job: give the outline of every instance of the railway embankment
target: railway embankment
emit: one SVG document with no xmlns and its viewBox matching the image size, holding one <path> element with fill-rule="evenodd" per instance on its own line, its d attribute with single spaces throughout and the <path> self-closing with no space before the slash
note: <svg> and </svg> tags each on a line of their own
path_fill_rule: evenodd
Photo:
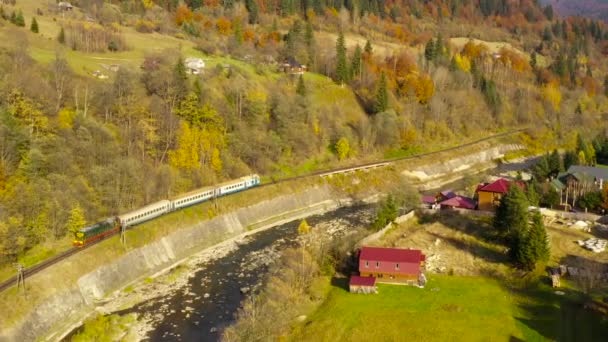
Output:
<svg viewBox="0 0 608 342">
<path fill-rule="evenodd" d="M 178 230 L 159 240 L 129 252 L 107 264 L 79 278 L 74 286 L 56 292 L 47 298 L 25 317 L 9 328 L 4 326 L 0 340 L 13 341 L 32 341 L 44 336 L 52 340 L 55 336 L 51 332 L 63 331 L 89 314 L 113 292 L 164 269 L 172 267 L 189 256 L 228 239 L 261 230 L 272 226 L 334 209 L 345 202 L 335 199 L 335 193 L 327 186 L 320 186 L 297 193 L 276 197 L 199 223 L 187 229 Z M 61 288 L 61 284 L 47 284 L 52 287 Z"/>
<path fill-rule="evenodd" d="M 0 341 L 30 341 L 44 339 L 53 340 L 95 311 L 99 304 L 110 301 L 113 293 L 154 274 L 173 267 L 190 256 L 225 241 L 286 222 L 329 211 L 350 202 L 345 193 L 337 191 L 330 181 L 309 188 L 303 189 L 269 199 L 262 199 L 258 202 L 223 214 L 208 220 L 202 220 L 171 232 L 161 238 L 127 252 L 114 253 L 112 258 L 100 265 L 78 274 L 73 281 L 43 284 L 39 279 L 58 279 L 47 276 L 53 272 L 61 272 L 56 267 L 68 270 L 74 258 L 85 257 L 77 255 L 61 262 L 61 266 L 54 266 L 34 276 L 38 278 L 37 286 L 48 286 L 43 293 L 30 293 L 28 300 L 32 308 L 13 317 L 0 321 Z M 395 179 L 406 176 L 423 188 L 430 184 L 436 187 L 464 176 L 496 165 L 495 161 L 504 156 L 505 152 L 520 148 L 515 145 L 503 145 L 474 151 L 461 151 L 458 157 L 443 159 L 442 163 L 437 163 L 437 157 L 417 162 L 415 167 L 406 163 L 396 163 L 388 169 L 370 172 L 379 172 L 382 179 L 391 176 Z M 105 246 L 92 246 L 98 249 Z"/>
<path fill-rule="evenodd" d="M 523 146 L 515 144 L 503 144 L 485 149 L 472 153 L 434 163 L 426 164 L 410 170 L 403 171 L 402 174 L 418 183 L 421 190 L 434 189 L 448 183 L 456 181 L 465 174 L 473 174 L 485 171 L 493 168 L 497 166 L 496 161 L 505 157 L 505 154 L 509 152 L 523 149 Z"/>
</svg>

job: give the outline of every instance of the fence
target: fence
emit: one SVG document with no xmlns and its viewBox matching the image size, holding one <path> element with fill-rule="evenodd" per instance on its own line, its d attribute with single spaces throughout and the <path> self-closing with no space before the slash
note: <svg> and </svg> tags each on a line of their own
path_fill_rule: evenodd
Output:
<svg viewBox="0 0 608 342">
<path fill-rule="evenodd" d="M 392 222 L 390 223 L 382 229 L 377 232 L 370 235 L 359 241 L 358 245 L 361 246 L 368 244 L 378 239 L 384 235 L 389 229 L 393 227 L 394 224 L 400 224 L 408 221 L 415 216 L 415 212 L 412 210 L 406 214 L 398 217 Z"/>
</svg>

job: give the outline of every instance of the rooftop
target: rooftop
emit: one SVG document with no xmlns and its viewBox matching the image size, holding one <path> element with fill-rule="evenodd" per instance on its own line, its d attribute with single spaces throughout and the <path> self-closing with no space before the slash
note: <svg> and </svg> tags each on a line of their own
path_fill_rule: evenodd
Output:
<svg viewBox="0 0 608 342">
<path fill-rule="evenodd" d="M 587 175 L 592 176 L 597 180 L 608 180 L 608 168 L 604 168 L 588 166 L 577 165 L 573 165 L 566 171 L 570 174 L 583 174 Z"/>
<path fill-rule="evenodd" d="M 361 247 L 360 260 L 383 261 L 393 262 L 414 263 L 418 263 L 425 260 L 424 256 L 420 250 L 403 249 L 393 248 L 369 247 Z"/>
<path fill-rule="evenodd" d="M 376 278 L 374 277 L 351 276 L 349 285 L 362 286 L 375 286 Z"/>
<path fill-rule="evenodd" d="M 507 180 L 503 178 L 500 178 L 494 182 L 480 187 L 478 187 L 477 191 L 491 192 L 496 193 L 507 193 L 511 184 L 516 184 L 521 188 L 523 189 L 524 187 L 523 183 L 519 182 L 512 182 Z"/>
<path fill-rule="evenodd" d="M 467 209 L 475 209 L 476 205 L 475 201 L 472 199 L 466 197 L 460 196 L 456 196 L 439 203 L 440 205 Z"/>
</svg>

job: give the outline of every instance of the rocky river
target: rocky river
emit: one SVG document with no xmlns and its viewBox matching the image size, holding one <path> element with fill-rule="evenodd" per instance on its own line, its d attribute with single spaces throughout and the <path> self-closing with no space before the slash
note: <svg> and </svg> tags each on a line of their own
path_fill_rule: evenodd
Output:
<svg viewBox="0 0 608 342">
<path fill-rule="evenodd" d="M 259 289 L 273 261 L 279 257 L 282 250 L 298 243 L 297 227 L 301 221 L 295 221 L 259 232 L 221 245 L 193 257 L 184 264 L 153 279 L 148 279 L 134 288 L 120 294 L 99 311 L 123 315 L 137 313 L 139 328 L 139 339 L 155 341 L 161 340 L 184 341 L 216 341 L 220 339 L 223 328 L 233 322 L 243 300 Z M 320 215 L 310 217 L 306 220 L 312 228 L 332 237 L 337 238 L 365 229 L 370 223 L 373 213 L 373 205 L 357 205 L 342 208 Z M 73 334 L 83 328 L 79 327 L 63 340 L 70 340 Z"/>
</svg>

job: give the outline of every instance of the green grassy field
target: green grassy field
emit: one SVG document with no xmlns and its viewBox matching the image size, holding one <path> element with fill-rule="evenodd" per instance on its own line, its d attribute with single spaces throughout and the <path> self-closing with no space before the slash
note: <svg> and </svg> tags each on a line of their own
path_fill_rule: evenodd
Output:
<svg viewBox="0 0 608 342">
<path fill-rule="evenodd" d="M 346 289 L 346 280 L 334 287 L 325 301 L 304 323 L 295 327 L 290 339 L 294 341 L 539 341 L 549 340 L 570 341 L 604 341 L 608 333 L 608 318 L 602 318 L 584 309 L 578 304 L 574 293 L 561 297 L 553 293 L 552 289 L 544 285 L 520 291 L 504 287 L 498 280 L 481 277 L 467 277 L 440 275 L 430 275 L 428 285 L 423 289 L 406 286 L 379 284 L 379 294 L 373 295 L 349 294 Z"/>
</svg>

